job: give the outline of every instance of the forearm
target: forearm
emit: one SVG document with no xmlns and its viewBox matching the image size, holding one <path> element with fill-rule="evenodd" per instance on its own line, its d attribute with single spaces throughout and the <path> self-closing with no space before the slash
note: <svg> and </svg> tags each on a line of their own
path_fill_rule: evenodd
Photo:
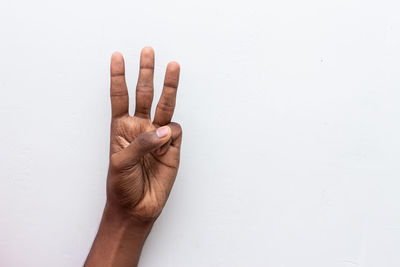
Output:
<svg viewBox="0 0 400 267">
<path fill-rule="evenodd" d="M 130 267 L 137 266 L 143 245 L 151 229 L 153 223 L 149 222 L 145 223 L 122 216 L 116 211 L 106 205 L 97 235 L 88 256 L 84 266 L 89 267 L 95 266 L 98 267 L 105 267 L 114 266 L 123 267 L 128 266 Z"/>
</svg>

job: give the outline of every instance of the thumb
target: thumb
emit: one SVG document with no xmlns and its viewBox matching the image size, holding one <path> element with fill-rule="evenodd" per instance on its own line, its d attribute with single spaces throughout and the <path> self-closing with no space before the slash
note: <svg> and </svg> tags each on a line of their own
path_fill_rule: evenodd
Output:
<svg viewBox="0 0 400 267">
<path fill-rule="evenodd" d="M 142 133 L 133 140 L 125 150 L 123 150 L 124 157 L 130 161 L 132 160 L 136 160 L 153 151 L 159 148 L 163 145 L 168 142 L 171 137 L 171 130 L 169 126 L 164 126 L 150 132 L 146 132 Z"/>
</svg>

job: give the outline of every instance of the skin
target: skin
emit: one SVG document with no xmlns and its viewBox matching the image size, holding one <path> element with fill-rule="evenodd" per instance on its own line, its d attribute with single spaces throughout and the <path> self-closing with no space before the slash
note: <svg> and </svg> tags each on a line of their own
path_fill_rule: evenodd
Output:
<svg viewBox="0 0 400 267">
<path fill-rule="evenodd" d="M 117 52 L 112 55 L 110 68 L 111 76 L 111 88 L 110 93 L 112 110 L 109 169 L 107 180 L 107 200 L 98 232 L 84 266 L 88 267 L 95 266 L 137 266 L 142 248 L 154 222 L 160 214 L 166 202 L 176 177 L 179 165 L 182 131 L 179 124 L 171 122 L 175 106 L 177 89 L 179 80 L 180 66 L 175 62 L 170 62 L 167 66 L 162 94 L 156 108 L 154 120 L 152 122 L 150 115 L 154 89 L 153 83 L 154 69 L 154 50 L 150 47 L 146 47 L 141 51 L 139 76 L 136 88 L 136 103 L 134 116 L 128 115 L 129 99 L 125 77 L 125 69 L 123 56 Z"/>
</svg>

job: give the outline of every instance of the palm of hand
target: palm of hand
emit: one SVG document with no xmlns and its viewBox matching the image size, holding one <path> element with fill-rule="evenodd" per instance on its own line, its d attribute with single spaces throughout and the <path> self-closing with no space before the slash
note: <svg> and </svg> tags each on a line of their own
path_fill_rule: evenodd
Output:
<svg viewBox="0 0 400 267">
<path fill-rule="evenodd" d="M 175 63 L 170 63 L 167 68 L 163 92 L 157 107 L 155 118 L 153 124 L 150 119 L 150 109 L 153 96 L 153 85 L 154 53 L 152 49 L 144 48 L 141 55 L 141 66 L 136 95 L 136 107 L 135 116 L 131 117 L 128 113 L 129 100 L 125 83 L 123 59 L 120 54 L 113 54 L 111 68 L 111 95 L 113 116 L 111 126 L 110 153 L 110 164 L 107 189 L 108 193 L 108 201 L 120 206 L 122 210 L 131 216 L 144 220 L 155 218 L 159 215 L 167 199 L 177 174 L 179 163 L 181 136 L 181 129 L 178 124 L 170 122 L 175 104 L 176 89 L 179 77 L 179 65 Z M 160 137 L 159 131 L 164 132 L 164 136 Z M 159 127 L 165 125 L 169 127 Z"/>
</svg>

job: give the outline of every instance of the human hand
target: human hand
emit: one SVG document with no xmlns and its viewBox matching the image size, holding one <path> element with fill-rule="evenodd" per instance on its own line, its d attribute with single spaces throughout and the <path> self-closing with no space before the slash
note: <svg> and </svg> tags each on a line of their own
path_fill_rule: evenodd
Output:
<svg viewBox="0 0 400 267">
<path fill-rule="evenodd" d="M 171 122 L 175 106 L 180 69 L 179 63 L 170 62 L 166 70 L 163 91 L 157 106 L 153 123 L 151 119 L 150 114 L 153 97 L 154 53 L 153 48 L 146 47 L 141 51 L 139 76 L 136 89 L 136 103 L 134 116 L 129 116 L 129 99 L 125 77 L 124 59 L 120 53 L 113 53 L 111 60 L 111 98 L 112 112 L 110 146 L 110 159 L 107 183 L 107 203 L 106 207 L 119 215 L 145 222 L 155 220 L 161 212 L 167 200 L 177 174 L 180 158 L 180 150 L 182 135 L 182 131 L 179 124 Z"/>
</svg>

